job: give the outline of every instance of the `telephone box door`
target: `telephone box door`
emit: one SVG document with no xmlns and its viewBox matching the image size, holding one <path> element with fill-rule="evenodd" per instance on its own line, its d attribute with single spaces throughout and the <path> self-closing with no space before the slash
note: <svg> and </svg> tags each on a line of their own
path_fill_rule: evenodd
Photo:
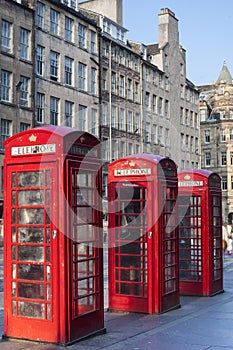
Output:
<svg viewBox="0 0 233 350">
<path fill-rule="evenodd" d="M 70 162 L 68 166 L 69 181 L 72 185 L 70 187 L 70 196 L 69 201 L 70 205 L 69 218 L 71 237 L 69 245 L 71 260 L 70 272 L 69 277 L 70 292 L 67 303 L 70 304 L 70 313 L 69 317 L 70 327 L 70 340 L 80 338 L 85 335 L 103 329 L 103 295 L 102 236 L 101 198 L 97 189 L 100 189 L 100 179 L 97 175 L 99 170 L 99 165 L 81 163 L 77 162 Z"/>
<path fill-rule="evenodd" d="M 120 182 L 116 183 L 110 183 L 109 190 L 110 201 L 109 230 L 109 308 L 128 311 L 150 313 L 152 309 L 152 296 L 149 296 L 149 290 L 152 294 L 152 285 L 150 275 L 153 272 L 148 268 L 152 265 L 151 250 L 152 232 L 150 231 L 152 218 L 147 214 L 152 212 L 149 207 L 153 203 L 149 199 L 152 189 L 151 183 L 135 182 Z"/>
<path fill-rule="evenodd" d="M 26 165 L 25 169 L 21 166 L 7 166 L 6 190 L 9 195 L 6 200 L 7 219 L 5 223 L 8 237 L 5 237 L 5 257 L 10 262 L 5 265 L 5 269 L 7 285 L 5 285 L 5 336 L 21 337 L 38 340 L 58 341 L 58 328 L 59 313 L 58 308 L 57 259 L 57 237 L 58 233 L 56 227 L 57 219 L 56 177 L 57 179 L 56 164 L 39 163 Z"/>
</svg>

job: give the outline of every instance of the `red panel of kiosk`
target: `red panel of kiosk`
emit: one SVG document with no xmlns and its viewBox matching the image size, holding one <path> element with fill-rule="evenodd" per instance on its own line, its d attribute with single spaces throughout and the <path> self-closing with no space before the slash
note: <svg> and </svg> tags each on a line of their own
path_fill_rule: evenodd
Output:
<svg viewBox="0 0 233 350">
<path fill-rule="evenodd" d="M 102 222 L 100 194 L 102 190 L 100 150 L 100 143 L 94 136 L 69 128 L 52 126 L 32 129 L 15 135 L 5 142 L 4 179 L 5 183 L 4 194 L 4 235 L 4 337 L 67 344 L 104 329 L 103 312 L 103 267 L 102 244 Z"/>
<path fill-rule="evenodd" d="M 218 174 L 209 171 L 197 169 L 192 171 L 185 171 L 178 173 L 178 207 L 179 235 L 179 264 L 180 290 L 181 294 L 210 296 L 222 291 L 223 289 L 222 248 L 222 213 L 221 180 Z"/>
<path fill-rule="evenodd" d="M 109 296 L 109 310 L 150 313 L 160 313 L 179 306 L 178 263 L 178 230 L 176 224 L 175 204 L 177 197 L 177 180 L 176 165 L 172 160 L 158 156 L 142 154 L 142 155 L 131 156 L 115 161 L 109 165 L 108 191 L 109 201 Z"/>
</svg>

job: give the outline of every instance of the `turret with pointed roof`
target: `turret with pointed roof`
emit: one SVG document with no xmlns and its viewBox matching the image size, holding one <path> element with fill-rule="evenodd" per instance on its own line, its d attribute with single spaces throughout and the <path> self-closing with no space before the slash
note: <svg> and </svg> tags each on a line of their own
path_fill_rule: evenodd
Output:
<svg viewBox="0 0 233 350">
<path fill-rule="evenodd" d="M 224 59 L 224 63 L 222 69 L 218 78 L 215 84 L 216 85 L 217 85 L 223 82 L 228 84 L 232 84 L 233 83 L 232 81 L 232 77 L 227 67 L 226 62 Z"/>
</svg>

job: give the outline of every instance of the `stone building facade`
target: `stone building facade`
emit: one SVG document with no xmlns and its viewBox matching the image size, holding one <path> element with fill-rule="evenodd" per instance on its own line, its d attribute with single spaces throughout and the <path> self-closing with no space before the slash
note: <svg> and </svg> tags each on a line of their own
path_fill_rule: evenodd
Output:
<svg viewBox="0 0 233 350">
<path fill-rule="evenodd" d="M 227 67 L 226 62 L 224 63 L 217 81 L 210 85 L 200 86 L 198 88 L 200 92 L 200 116 L 201 138 L 201 167 L 218 173 L 222 177 L 223 215 L 224 222 L 232 223 L 233 215 L 233 84 L 232 77 Z"/>
<path fill-rule="evenodd" d="M 19 131 L 36 126 L 52 124 L 65 125 L 87 131 L 99 137 L 103 143 L 104 179 L 106 184 L 108 163 L 127 154 L 145 153 L 154 153 L 171 157 L 177 164 L 179 170 L 199 167 L 199 92 L 186 76 L 186 54 L 179 42 L 178 20 L 170 9 L 162 9 L 159 15 L 159 43 L 148 45 L 127 40 L 127 29 L 123 27 L 122 0 L 109 1 L 105 0 L 91 0 L 79 3 L 75 0 L 2 0 L 0 4 L 1 36 L 1 98 L 0 102 L 1 122 L 1 146 L 6 138 Z M 0 158 L 1 166 L 5 150 L 2 145 Z"/>
</svg>

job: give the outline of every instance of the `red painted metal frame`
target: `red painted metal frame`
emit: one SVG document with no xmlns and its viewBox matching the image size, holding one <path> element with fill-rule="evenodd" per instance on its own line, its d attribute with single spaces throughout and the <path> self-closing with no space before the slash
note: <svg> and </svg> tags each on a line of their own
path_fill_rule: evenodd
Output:
<svg viewBox="0 0 233 350">
<path fill-rule="evenodd" d="M 154 155 L 141 154 L 139 155 L 129 156 L 114 162 L 109 165 L 108 189 L 109 203 L 109 306 L 110 310 L 149 313 L 161 313 L 180 306 L 178 271 L 178 229 L 176 224 L 177 216 L 175 205 L 177 194 L 177 175 L 175 163 L 170 159 Z M 117 215 L 115 205 L 118 200 L 115 193 L 117 188 L 141 188 L 145 188 L 146 194 L 146 209 L 147 225 L 144 229 L 143 235 L 145 243 L 147 247 L 147 256 L 142 255 L 142 261 L 147 259 L 147 275 L 148 291 L 147 295 L 137 295 L 133 292 L 129 292 L 128 295 L 119 293 L 116 288 L 116 259 L 117 255 L 116 234 L 119 229 L 119 224 L 116 220 Z M 165 233 L 169 225 L 171 229 L 169 234 Z M 174 288 L 168 290 L 169 282 Z M 169 243 L 172 247 L 172 253 L 170 249 Z M 172 198 L 168 198 L 171 194 Z"/>
<path fill-rule="evenodd" d="M 15 135 L 5 141 L 4 178 L 5 182 L 4 193 L 4 319 L 4 337 L 25 339 L 63 344 L 66 345 L 83 338 L 104 331 L 103 278 L 102 214 L 101 203 L 102 187 L 100 141 L 92 135 L 66 127 L 49 126 L 28 130 Z M 11 172 L 18 172 L 39 171 L 48 169 L 52 171 L 50 188 L 51 192 L 50 207 L 50 237 L 51 255 L 50 262 L 44 264 L 50 266 L 51 272 L 51 282 L 43 282 L 44 286 L 51 285 L 51 316 L 48 320 L 16 315 L 12 313 L 12 300 L 20 301 L 20 294 L 16 291 L 16 298 L 12 296 L 13 288 L 12 265 L 15 258 L 12 254 L 12 246 L 21 247 L 25 243 L 12 241 L 12 195 Z M 95 291 L 97 295 L 94 310 L 89 310 L 81 315 L 74 313 L 73 276 L 73 249 L 74 243 L 73 236 L 72 200 L 73 196 L 72 189 L 72 171 L 77 173 L 80 168 L 84 171 L 94 173 L 97 181 L 91 185 L 96 185 L 96 201 L 92 211 L 95 224 L 95 237 L 98 242 L 98 246 L 94 248 L 96 257 L 95 264 Z M 31 303 L 36 301 L 32 294 Z M 38 280 L 32 282 L 38 285 Z"/>
<path fill-rule="evenodd" d="M 188 276 L 191 272 L 190 267 L 192 263 L 188 258 L 186 271 L 182 267 L 184 250 L 180 249 L 180 293 L 184 295 L 192 295 L 209 296 L 214 295 L 223 291 L 223 276 L 222 253 L 222 209 L 221 205 L 222 201 L 221 180 L 218 174 L 209 171 L 198 169 L 190 171 L 183 171 L 178 174 L 178 201 L 184 201 L 184 198 L 199 198 L 199 215 L 196 219 L 196 224 L 186 226 L 187 229 L 192 230 L 194 229 L 200 232 L 199 246 L 196 251 L 201 255 L 201 266 L 199 266 L 199 278 L 194 280 Z M 183 239 L 182 232 L 183 228 L 182 219 L 186 219 L 191 220 L 187 213 L 182 213 L 180 219 L 180 243 Z M 186 272 L 186 278 L 181 274 Z M 187 204 L 186 211 L 189 205 Z"/>
</svg>

